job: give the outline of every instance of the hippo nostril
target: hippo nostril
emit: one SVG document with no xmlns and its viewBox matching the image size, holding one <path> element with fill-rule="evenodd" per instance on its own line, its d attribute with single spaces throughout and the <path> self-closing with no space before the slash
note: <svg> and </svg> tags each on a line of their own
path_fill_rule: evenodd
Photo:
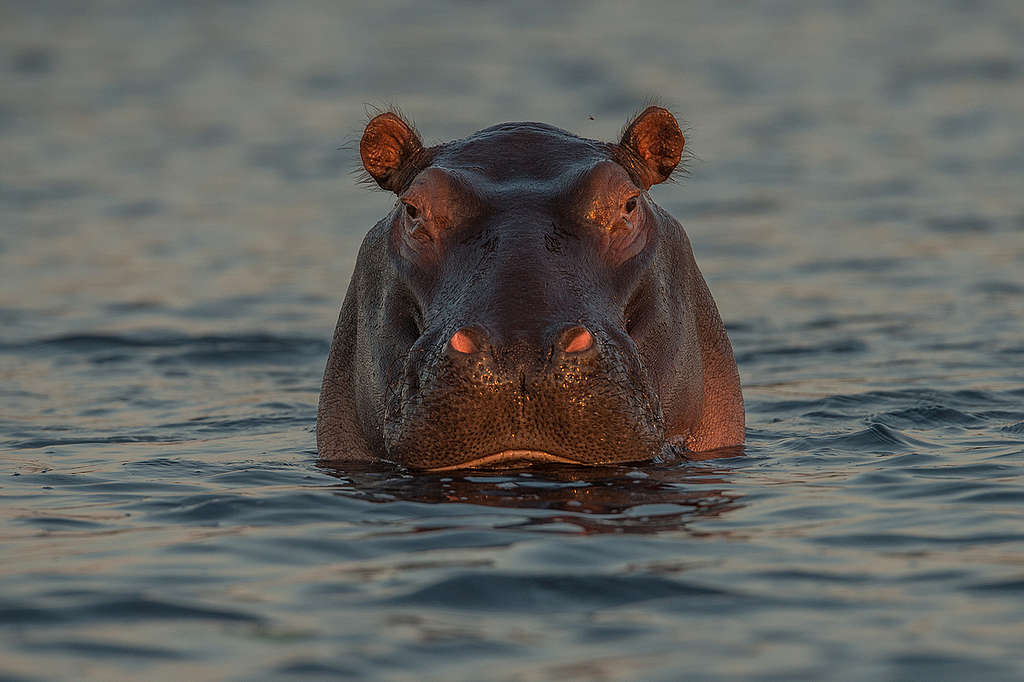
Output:
<svg viewBox="0 0 1024 682">
<path fill-rule="evenodd" d="M 585 327 L 577 326 L 567 330 L 562 334 L 561 343 L 563 348 L 566 353 L 578 353 L 586 351 L 593 347 L 594 343 L 594 337 Z"/>
<path fill-rule="evenodd" d="M 465 330 L 458 330 L 453 335 L 450 340 L 451 347 L 458 352 L 464 354 L 472 354 L 479 350 L 477 345 Z"/>
</svg>

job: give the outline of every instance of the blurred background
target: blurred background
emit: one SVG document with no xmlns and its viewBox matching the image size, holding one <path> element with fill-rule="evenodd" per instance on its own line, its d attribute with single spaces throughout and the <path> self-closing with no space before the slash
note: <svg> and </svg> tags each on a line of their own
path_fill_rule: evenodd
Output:
<svg viewBox="0 0 1024 682">
<path fill-rule="evenodd" d="M 427 668 L 469 678 L 675 678 L 685 668 L 712 679 L 796 678 L 913 679 L 1020 676 L 1022 442 L 1024 431 L 1024 5 L 1020 0 L 589 2 L 59 2 L 1 1 L 0 12 L 0 444 L 3 575 L 0 579 L 1 677 L 234 676 L 419 676 Z M 393 472 L 364 477 L 315 467 L 315 404 L 331 335 L 362 235 L 391 208 L 394 197 L 356 185 L 354 147 L 369 112 L 396 105 L 436 144 L 506 120 L 544 121 L 588 137 L 614 141 L 626 120 L 653 97 L 688 125 L 689 172 L 651 193 L 684 224 L 736 349 L 748 409 L 748 457 L 605 480 L 604 499 L 573 479 L 544 487 L 514 476 L 411 483 Z"/>
<path fill-rule="evenodd" d="M 362 234 L 387 210 L 393 200 L 354 185 L 355 152 L 336 148 L 359 137 L 368 106 L 398 106 L 416 122 L 427 142 L 448 140 L 507 119 L 544 121 L 590 137 L 614 140 L 625 119 L 653 96 L 690 124 L 691 173 L 677 186 L 658 188 L 655 196 L 685 224 L 727 320 L 821 313 L 838 305 L 921 311 L 923 307 L 981 303 L 992 291 L 960 286 L 1002 279 L 1020 265 L 1024 200 L 1024 11 L 1018 1 L 877 3 L 851 0 L 822 3 L 500 3 L 303 3 L 166 3 L 160 2 L 2 3 L 0 32 L 4 77 L 0 100 L 1 303 L 8 333 L 19 337 L 86 329 L 170 327 L 209 330 L 303 327 L 328 336 Z M 907 301 L 899 282 L 943 271 Z M 813 297 L 795 310 L 776 304 L 780 296 Z"/>
</svg>

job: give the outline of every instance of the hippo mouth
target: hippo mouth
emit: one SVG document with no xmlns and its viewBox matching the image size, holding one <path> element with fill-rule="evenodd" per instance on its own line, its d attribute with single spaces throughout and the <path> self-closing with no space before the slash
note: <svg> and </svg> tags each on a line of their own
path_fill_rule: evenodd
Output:
<svg viewBox="0 0 1024 682">
<path fill-rule="evenodd" d="M 429 468 L 428 471 L 437 472 L 450 471 L 469 468 L 489 468 L 493 469 L 508 468 L 518 468 L 539 463 L 557 463 L 578 465 L 583 463 L 577 460 L 543 451 L 537 450 L 521 449 L 517 450 L 504 450 L 493 454 L 452 465 Z"/>
<path fill-rule="evenodd" d="M 601 334 L 579 358 L 555 347 L 546 355 L 536 349 L 543 344 L 523 342 L 508 347 L 476 346 L 482 331 L 426 334 L 414 346 L 393 382 L 402 388 L 391 393 L 384 414 L 383 448 L 387 459 L 410 468 L 440 472 L 474 468 L 505 469 L 545 465 L 600 465 L 651 460 L 660 451 L 665 435 L 659 399 L 631 340 L 616 327 Z M 475 354 L 464 353 L 448 341 L 438 350 L 437 339 L 455 338 L 458 346 L 474 344 Z"/>
</svg>

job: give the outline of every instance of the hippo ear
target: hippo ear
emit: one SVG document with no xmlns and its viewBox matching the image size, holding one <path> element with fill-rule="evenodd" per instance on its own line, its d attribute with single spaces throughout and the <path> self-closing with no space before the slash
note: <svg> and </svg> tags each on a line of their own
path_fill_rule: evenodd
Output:
<svg viewBox="0 0 1024 682">
<path fill-rule="evenodd" d="M 360 140 L 360 155 L 364 168 L 381 188 L 396 192 L 402 189 L 399 180 L 405 175 L 401 171 L 408 167 L 422 149 L 421 140 L 413 128 L 397 115 L 391 112 L 386 112 L 376 116 L 369 121 Z"/>
<path fill-rule="evenodd" d="M 651 105 L 624 128 L 620 144 L 645 163 L 639 170 L 647 190 L 653 185 L 667 180 L 680 161 L 685 141 L 683 134 L 674 116 L 667 109 Z"/>
</svg>

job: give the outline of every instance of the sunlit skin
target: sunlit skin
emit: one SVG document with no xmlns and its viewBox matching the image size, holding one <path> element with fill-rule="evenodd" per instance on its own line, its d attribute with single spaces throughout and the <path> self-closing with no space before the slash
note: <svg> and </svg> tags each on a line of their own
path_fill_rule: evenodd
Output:
<svg viewBox="0 0 1024 682">
<path fill-rule="evenodd" d="M 653 106 L 628 124 L 618 144 L 587 140 L 540 123 L 505 123 L 450 143 L 424 149 L 415 131 L 394 113 L 381 114 L 370 121 L 359 145 L 364 167 L 374 182 L 398 196 L 393 210 L 366 235 L 340 316 L 322 388 L 317 432 L 320 457 L 337 461 L 382 460 L 417 468 L 440 470 L 539 463 L 594 464 L 641 461 L 683 454 L 687 456 L 743 443 L 743 402 L 731 346 L 681 225 L 654 203 L 647 190 L 669 177 L 681 158 L 684 139 L 673 116 Z"/>
</svg>

